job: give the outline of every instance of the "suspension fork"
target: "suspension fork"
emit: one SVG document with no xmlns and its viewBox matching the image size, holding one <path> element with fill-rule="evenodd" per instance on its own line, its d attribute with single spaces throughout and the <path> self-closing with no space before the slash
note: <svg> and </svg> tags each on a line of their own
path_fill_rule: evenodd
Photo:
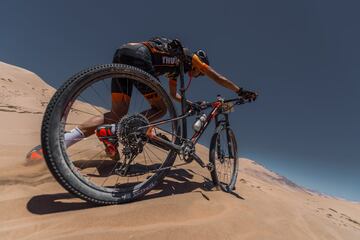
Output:
<svg viewBox="0 0 360 240">
<path fill-rule="evenodd" d="M 217 144 L 216 143 L 217 149 L 216 148 L 217 153 L 218 157 L 219 157 L 223 154 L 221 153 L 220 140 L 220 136 L 219 134 L 216 140 Z M 215 130 L 217 130 L 220 125 L 220 124 L 224 124 L 222 122 L 225 120 L 219 120 L 219 115 L 216 115 L 215 118 Z M 220 135 L 220 132 L 219 133 Z"/>
<path fill-rule="evenodd" d="M 230 140 L 229 127 L 229 117 L 227 113 L 223 113 L 224 119 L 219 120 L 218 115 L 216 115 L 215 120 L 215 125 L 217 129 L 219 125 L 220 127 L 220 124 L 223 124 L 225 129 L 226 134 L 226 138 L 228 149 L 229 157 L 232 158 L 233 156 L 232 147 L 230 144 L 231 138 Z M 218 138 L 217 141 L 217 152 L 219 157 L 219 154 L 223 154 L 221 152 L 220 142 L 220 138 Z"/>
<path fill-rule="evenodd" d="M 224 114 L 225 118 L 225 122 L 227 142 L 228 150 L 229 154 L 229 158 L 233 158 L 233 146 L 230 144 L 231 142 L 229 131 L 229 125 L 230 127 L 229 121 L 229 117 L 228 113 L 226 113 Z"/>
</svg>

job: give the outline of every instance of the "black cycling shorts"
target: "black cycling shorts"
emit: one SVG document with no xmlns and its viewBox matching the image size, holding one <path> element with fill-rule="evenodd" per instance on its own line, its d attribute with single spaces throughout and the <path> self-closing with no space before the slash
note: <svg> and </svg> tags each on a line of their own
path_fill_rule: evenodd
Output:
<svg viewBox="0 0 360 240">
<path fill-rule="evenodd" d="M 130 65 L 141 69 L 145 71 L 154 76 L 155 71 L 152 62 L 152 57 L 150 52 L 147 47 L 140 43 L 135 44 L 126 44 L 120 47 L 115 53 L 113 59 L 113 63 L 120 63 Z M 112 78 L 111 91 L 113 93 L 123 93 L 131 97 L 133 86 L 135 86 L 141 94 L 154 97 L 154 95 L 149 93 L 154 93 L 154 90 L 147 86 L 131 79 L 125 78 Z"/>
</svg>

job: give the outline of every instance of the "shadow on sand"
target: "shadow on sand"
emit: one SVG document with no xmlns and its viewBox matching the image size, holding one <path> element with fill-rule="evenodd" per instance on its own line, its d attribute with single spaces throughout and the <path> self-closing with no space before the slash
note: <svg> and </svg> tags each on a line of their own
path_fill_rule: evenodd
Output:
<svg viewBox="0 0 360 240">
<path fill-rule="evenodd" d="M 170 171 L 165 179 L 154 190 L 138 200 L 141 201 L 178 194 L 182 194 L 192 192 L 197 192 L 205 199 L 209 201 L 210 199 L 205 193 L 213 190 L 214 186 L 211 180 L 203 176 L 205 182 L 197 182 L 192 180 L 196 173 L 191 170 L 181 169 L 176 169 Z M 86 202 L 79 202 L 77 197 L 69 193 L 57 193 L 55 194 L 47 194 L 35 196 L 30 199 L 27 204 L 27 208 L 31 213 L 40 215 L 85 209 L 93 208 L 101 206 Z M 244 200 L 245 199 L 235 192 L 231 194 L 240 199 Z M 76 199 L 76 202 L 71 202 L 71 199 Z"/>
</svg>

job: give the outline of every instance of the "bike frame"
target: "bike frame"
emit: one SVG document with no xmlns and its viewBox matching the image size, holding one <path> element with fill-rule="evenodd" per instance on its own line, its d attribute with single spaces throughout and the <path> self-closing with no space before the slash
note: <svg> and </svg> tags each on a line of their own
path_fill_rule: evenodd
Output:
<svg viewBox="0 0 360 240">
<path fill-rule="evenodd" d="M 195 145 L 212 120 L 215 119 L 215 127 L 217 127 L 221 124 L 225 124 L 225 126 L 229 126 L 229 122 L 228 113 L 221 112 L 220 109 L 224 103 L 233 101 L 237 101 L 239 99 L 232 99 L 225 101 L 220 100 L 207 104 L 210 105 L 202 110 L 205 110 L 206 108 L 213 107 L 210 113 L 207 117 L 203 125 L 199 131 L 195 132 L 191 138 L 187 138 L 187 125 L 186 118 L 193 115 L 193 110 L 190 109 L 185 111 L 183 114 L 177 117 L 163 120 L 151 123 L 152 124 L 145 126 L 150 128 L 167 123 L 172 121 L 181 120 L 182 122 L 182 131 L 180 137 L 184 140 L 188 140 Z M 150 135 L 150 138 L 156 140 L 160 142 L 165 143 L 163 139 L 155 137 L 157 135 Z M 180 145 L 170 144 L 167 146 L 173 149 L 179 150 Z M 219 113 L 224 115 L 224 119 L 218 120 Z"/>
</svg>

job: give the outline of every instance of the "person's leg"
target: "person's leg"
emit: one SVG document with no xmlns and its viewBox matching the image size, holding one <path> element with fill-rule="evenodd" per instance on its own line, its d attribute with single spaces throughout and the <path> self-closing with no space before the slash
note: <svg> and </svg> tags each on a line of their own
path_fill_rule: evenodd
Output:
<svg viewBox="0 0 360 240">
<path fill-rule="evenodd" d="M 149 103 L 151 107 L 150 109 L 147 109 L 141 112 L 141 114 L 148 118 L 150 122 L 151 122 L 158 119 L 162 117 L 166 114 L 167 110 L 166 106 L 163 100 L 154 92 L 155 93 L 152 93 L 144 95 L 144 96 Z"/>
<path fill-rule="evenodd" d="M 79 127 L 80 131 L 84 133 L 84 136 L 88 137 L 93 134 L 98 127 L 104 124 L 112 124 L 117 122 L 128 112 L 132 90 L 133 85 L 132 80 L 128 79 L 113 78 L 111 84 L 111 92 L 112 96 L 111 111 L 106 113 L 102 116 L 96 116 L 89 119 L 83 123 Z M 113 63 L 126 63 L 130 60 L 125 56 L 122 55 L 122 47 L 115 52 L 113 59 Z"/>
<path fill-rule="evenodd" d="M 105 124 L 110 124 L 118 122 L 128 111 L 130 103 L 132 88 L 132 81 L 128 79 L 117 79 L 112 79 L 112 85 L 111 90 L 112 100 L 111 111 L 106 113 L 102 116 L 96 116 L 89 119 L 80 125 L 79 128 L 84 134 L 87 137 L 93 134 L 98 126 Z"/>
<path fill-rule="evenodd" d="M 150 122 L 160 118 L 166 114 L 167 110 L 165 103 L 153 89 L 146 85 L 138 82 L 134 82 L 134 85 L 150 104 L 151 108 L 142 111 L 141 114 L 148 118 Z M 136 61 L 136 66 L 154 76 L 158 80 L 155 74 L 155 70 L 152 64 L 152 58 L 151 54 L 147 48 L 147 47 L 143 46 L 138 47 L 136 52 L 141 57 L 141 61 Z"/>
<path fill-rule="evenodd" d="M 158 94 L 148 87 L 142 84 L 136 84 L 137 89 L 142 93 L 144 97 L 149 103 L 151 107 L 152 108 L 144 110 L 140 113 L 143 115 L 151 122 L 158 119 L 162 117 L 166 114 L 167 110 L 167 108 L 164 102 L 158 95 Z"/>
</svg>

